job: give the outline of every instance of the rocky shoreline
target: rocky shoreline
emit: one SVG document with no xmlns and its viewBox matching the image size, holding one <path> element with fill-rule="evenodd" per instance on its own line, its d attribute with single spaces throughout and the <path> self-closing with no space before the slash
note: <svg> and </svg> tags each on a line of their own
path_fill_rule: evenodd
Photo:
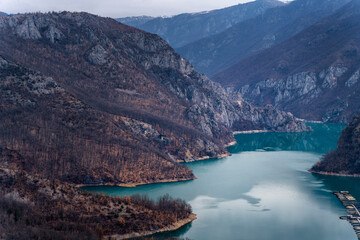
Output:
<svg viewBox="0 0 360 240">
<path fill-rule="evenodd" d="M 307 170 L 311 173 L 322 175 L 332 176 L 347 177 L 360 177 L 360 174 L 349 174 L 341 173 L 327 172 L 321 171 Z"/>
<path fill-rule="evenodd" d="M 233 146 L 237 144 L 237 141 L 233 141 L 229 143 L 224 146 L 227 147 Z"/>
<path fill-rule="evenodd" d="M 245 134 L 258 133 L 266 133 L 271 132 L 273 131 L 265 130 L 248 130 L 246 131 L 235 131 L 234 130 L 233 135 L 241 134 Z"/>
<path fill-rule="evenodd" d="M 197 219 L 197 218 L 196 214 L 191 214 L 188 218 L 180 220 L 176 222 L 169 226 L 156 230 L 140 232 L 118 235 L 104 236 L 105 239 L 116 240 L 121 240 L 126 239 L 137 238 L 141 237 L 148 236 L 158 233 L 175 231 L 176 230 L 192 222 Z"/>
<path fill-rule="evenodd" d="M 153 184 L 165 183 L 180 182 L 191 181 L 197 179 L 197 177 L 192 177 L 194 178 L 176 179 L 169 179 L 159 180 L 152 182 L 131 183 L 114 184 L 110 183 L 100 184 L 78 184 L 74 186 L 78 188 L 85 187 L 93 187 L 108 186 L 121 187 L 132 188 L 144 185 Z"/>
</svg>

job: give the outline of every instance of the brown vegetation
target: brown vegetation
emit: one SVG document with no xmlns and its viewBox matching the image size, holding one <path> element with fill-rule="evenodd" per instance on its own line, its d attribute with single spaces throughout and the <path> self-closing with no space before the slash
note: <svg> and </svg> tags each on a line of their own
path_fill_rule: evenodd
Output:
<svg viewBox="0 0 360 240">
<path fill-rule="evenodd" d="M 154 147 L 150 139 L 145 141 L 131 133 L 126 127 L 126 122 L 123 118 L 95 110 L 72 95 L 58 85 L 50 78 L 46 78 L 31 71 L 25 70 L 11 63 L 7 68 L 0 72 L 1 111 L 0 118 L 0 150 L 11 150 L 17 153 L 20 157 L 12 160 L 21 168 L 32 174 L 37 174 L 50 179 L 56 178 L 70 182 L 77 183 L 99 184 L 108 182 L 121 183 L 149 183 L 157 180 L 186 179 L 192 179 L 193 175 L 189 169 L 169 160 L 167 155 Z M 166 147 L 175 137 L 170 132 L 162 131 L 163 135 L 168 134 L 167 143 L 162 139 L 161 135 L 155 136 L 158 147 Z M 180 150 L 175 145 L 168 148 L 170 153 Z M 147 129 L 140 129 L 141 133 Z"/>
<path fill-rule="evenodd" d="M 311 170 L 313 172 L 329 174 L 337 174 L 346 175 L 359 176 L 360 172 L 360 116 L 356 116 L 353 120 L 343 131 L 338 142 L 338 147 L 337 149 L 326 154 L 321 161 L 313 166 Z"/>
<path fill-rule="evenodd" d="M 167 195 L 160 197 L 156 203 L 146 196 L 122 197 L 110 197 L 103 195 L 95 195 L 81 191 L 71 186 L 55 180 L 51 181 L 28 175 L 24 172 L 20 172 L 0 167 L 0 227 L 1 237 L 7 239 L 99 239 L 103 236 L 157 230 L 173 224 L 178 221 L 189 217 L 192 211 L 190 206 L 181 199 L 173 199 Z"/>
</svg>

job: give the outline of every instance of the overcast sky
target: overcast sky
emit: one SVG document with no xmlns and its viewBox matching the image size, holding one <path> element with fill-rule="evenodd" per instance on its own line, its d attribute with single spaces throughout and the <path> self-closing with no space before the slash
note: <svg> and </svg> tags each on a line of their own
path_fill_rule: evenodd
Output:
<svg viewBox="0 0 360 240">
<path fill-rule="evenodd" d="M 196 12 L 216 9 L 251 1 L 252 0 L 0 0 L 0 11 L 8 13 L 19 13 L 41 11 L 41 12 L 66 10 L 71 11 L 85 11 L 103 16 L 114 17 L 137 16 L 145 15 L 154 16 L 169 16 L 186 12 Z"/>
</svg>

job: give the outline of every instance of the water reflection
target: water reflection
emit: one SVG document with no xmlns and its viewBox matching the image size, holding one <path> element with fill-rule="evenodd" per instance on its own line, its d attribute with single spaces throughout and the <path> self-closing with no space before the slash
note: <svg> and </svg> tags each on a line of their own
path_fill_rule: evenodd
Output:
<svg viewBox="0 0 360 240">
<path fill-rule="evenodd" d="M 337 190 L 350 190 L 355 197 L 360 194 L 359 185 L 360 179 L 354 179 L 324 176 L 310 174 L 307 170 L 330 148 L 335 147 L 342 126 L 332 125 L 312 125 L 315 131 L 311 133 L 287 134 L 270 133 L 262 134 L 238 135 L 237 139 L 244 143 L 232 148 L 233 156 L 220 160 L 213 160 L 197 162 L 187 164 L 194 172 L 198 179 L 194 181 L 168 184 L 157 184 L 128 188 L 109 187 L 87 188 L 87 190 L 122 196 L 140 193 L 145 193 L 154 199 L 167 193 L 174 197 L 181 197 L 190 203 L 199 218 L 191 224 L 187 225 L 175 232 L 159 234 L 155 238 L 165 239 L 172 237 L 188 238 L 196 240 L 207 239 L 282 240 L 323 240 L 356 239 L 355 233 L 347 222 L 339 220 L 339 216 L 347 214 L 341 204 L 331 192 Z M 258 149 L 265 151 L 254 151 Z"/>
<path fill-rule="evenodd" d="M 170 232 L 159 233 L 148 237 L 136 238 L 134 239 L 151 239 L 151 240 L 155 239 L 159 240 L 177 239 L 181 239 L 181 237 L 185 236 L 188 231 L 192 228 L 192 223 L 189 223 L 178 229 L 169 233 Z"/>
<path fill-rule="evenodd" d="M 268 133 L 246 134 L 240 134 L 235 136 L 238 144 L 229 148 L 229 152 L 236 153 L 246 151 L 278 151 L 282 150 L 301 151 L 320 153 L 325 153 L 336 148 L 338 138 L 345 125 L 323 124 L 309 123 L 308 125 L 313 128 L 314 132 L 290 133 Z"/>
<path fill-rule="evenodd" d="M 315 174 L 313 174 L 314 178 L 318 179 L 321 182 L 329 189 L 332 191 L 330 192 L 339 191 L 349 191 L 356 199 L 360 200 L 360 178 L 341 177 L 337 176 L 327 176 Z"/>
</svg>

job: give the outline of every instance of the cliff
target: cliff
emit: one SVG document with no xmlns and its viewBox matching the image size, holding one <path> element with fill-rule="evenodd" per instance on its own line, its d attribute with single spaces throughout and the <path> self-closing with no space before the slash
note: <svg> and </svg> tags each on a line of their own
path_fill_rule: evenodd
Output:
<svg viewBox="0 0 360 240">
<path fill-rule="evenodd" d="M 310 171 L 323 174 L 338 175 L 355 175 L 360 176 L 360 120 L 360 116 L 356 116 L 351 122 L 343 131 L 338 142 L 338 146 L 337 149 L 325 155 L 321 161 L 312 167 Z"/>
<path fill-rule="evenodd" d="M 359 92 L 360 88 L 359 80 L 360 74 L 360 46 L 359 42 L 360 25 L 358 19 L 360 15 L 359 1 L 352 1 L 332 15 L 311 26 L 288 40 L 255 55 L 247 58 L 217 75 L 213 78 L 231 91 L 239 92 L 248 101 L 255 105 L 263 106 L 267 104 L 271 104 L 284 111 L 290 111 L 296 116 L 303 119 L 335 123 L 349 123 L 355 115 L 360 112 Z"/>
</svg>

